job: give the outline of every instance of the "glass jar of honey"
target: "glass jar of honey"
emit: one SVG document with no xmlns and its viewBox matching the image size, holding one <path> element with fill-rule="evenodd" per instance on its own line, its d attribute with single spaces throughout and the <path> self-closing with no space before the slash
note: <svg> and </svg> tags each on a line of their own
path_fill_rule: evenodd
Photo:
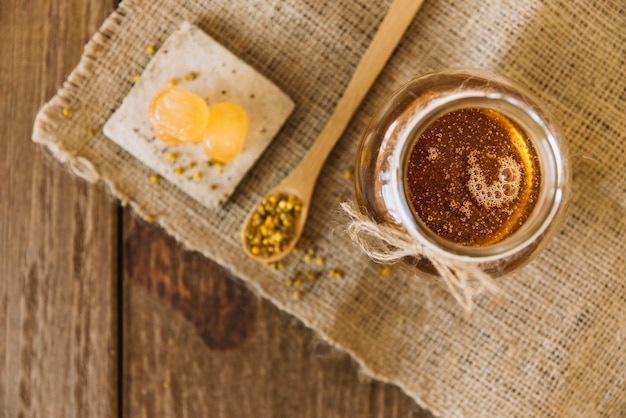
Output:
<svg viewBox="0 0 626 418">
<path fill-rule="evenodd" d="M 392 94 L 373 117 L 363 135 L 357 151 L 355 170 L 356 197 L 360 210 L 376 224 L 393 226 L 426 249 L 429 255 L 476 266 L 494 277 L 513 271 L 531 260 L 547 242 L 562 220 L 568 196 L 569 176 L 565 142 L 553 119 L 542 104 L 528 91 L 509 79 L 480 70 L 461 69 L 426 74 L 411 81 Z M 423 272 L 438 274 L 432 262 L 420 253 L 407 259 Z"/>
</svg>

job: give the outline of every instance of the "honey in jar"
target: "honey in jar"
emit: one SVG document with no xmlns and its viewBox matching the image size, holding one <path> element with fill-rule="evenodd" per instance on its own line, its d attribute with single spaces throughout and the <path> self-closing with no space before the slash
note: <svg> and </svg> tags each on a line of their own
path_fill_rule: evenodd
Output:
<svg viewBox="0 0 626 418">
<path fill-rule="evenodd" d="M 406 254 L 409 248 L 420 248 L 423 252 L 407 259 L 419 269 L 429 274 L 439 274 L 429 261 L 434 257 L 457 265 L 474 266 L 495 277 L 513 271 L 533 259 L 546 244 L 562 220 L 568 198 L 569 173 L 565 142 L 553 118 L 536 97 L 525 88 L 507 78 L 483 70 L 459 69 L 426 74 L 408 82 L 387 99 L 372 118 L 361 139 L 356 155 L 355 170 L 355 193 L 359 210 L 376 225 L 382 225 L 401 232 L 407 247 L 396 252 Z"/>
<path fill-rule="evenodd" d="M 481 246 L 496 243 L 516 232 L 528 218 L 537 201 L 541 182 L 541 171 L 537 151 L 525 131 L 516 123 L 497 111 L 483 108 L 464 108 L 444 114 L 427 127 L 417 140 L 408 158 L 405 180 L 411 207 L 428 228 L 440 237 L 462 245 Z"/>
</svg>

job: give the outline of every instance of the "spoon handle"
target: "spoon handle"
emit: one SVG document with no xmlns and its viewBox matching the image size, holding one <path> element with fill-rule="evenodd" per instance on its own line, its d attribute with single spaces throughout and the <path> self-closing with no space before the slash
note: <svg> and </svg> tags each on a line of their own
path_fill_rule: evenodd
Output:
<svg viewBox="0 0 626 418">
<path fill-rule="evenodd" d="M 316 178 L 328 155 L 346 128 L 351 118 L 383 68 L 422 4 L 424 0 L 394 0 L 369 46 L 357 67 L 347 87 L 328 122 L 305 158 L 312 160 L 308 169 L 308 176 Z"/>
</svg>

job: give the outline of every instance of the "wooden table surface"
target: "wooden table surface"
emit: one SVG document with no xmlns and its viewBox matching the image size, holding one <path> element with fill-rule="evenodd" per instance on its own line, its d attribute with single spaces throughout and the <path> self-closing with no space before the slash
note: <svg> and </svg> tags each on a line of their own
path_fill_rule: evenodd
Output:
<svg viewBox="0 0 626 418">
<path fill-rule="evenodd" d="M 140 221 L 129 208 L 121 208 L 102 186 L 91 185 L 71 175 L 30 139 L 37 109 L 50 99 L 79 61 L 84 45 L 118 3 L 114 0 L 0 0 L 0 99 L 0 339 L 0 417 L 430 417 L 397 387 L 365 379 L 352 359 L 325 343 L 301 323 L 250 292 L 237 278 L 200 254 L 185 251 L 159 227 Z"/>
</svg>

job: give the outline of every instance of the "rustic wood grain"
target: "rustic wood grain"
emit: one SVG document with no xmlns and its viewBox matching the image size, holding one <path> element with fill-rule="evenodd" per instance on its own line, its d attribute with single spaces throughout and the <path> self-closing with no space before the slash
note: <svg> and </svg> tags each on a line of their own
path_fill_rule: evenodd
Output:
<svg viewBox="0 0 626 418">
<path fill-rule="evenodd" d="M 136 219 L 131 210 L 125 209 L 122 216 L 106 191 L 74 178 L 30 141 L 34 117 L 39 107 L 54 94 L 79 59 L 83 46 L 118 2 L 114 0 L 88 1 L 76 0 L 2 0 L 0 7 L 0 140 L 4 150 L 0 156 L 0 371 L 0 417 L 117 417 L 157 417 L 164 416 L 187 417 L 431 417 L 397 388 L 360 377 L 357 365 L 346 355 L 324 343 L 299 322 L 258 297 L 219 266 L 195 253 L 184 251 L 159 228 Z M 123 218 L 123 244 L 118 246 L 120 222 Z"/>
<path fill-rule="evenodd" d="M 396 387 L 361 378 L 354 360 L 320 340 L 299 322 L 264 300 L 258 298 L 240 282 L 221 267 L 196 253 L 185 251 L 161 229 L 138 219 L 128 209 L 124 214 L 123 359 L 123 415 L 130 417 L 174 416 L 179 417 L 207 416 L 228 418 L 247 417 L 390 417 L 432 417 Z"/>
<path fill-rule="evenodd" d="M 113 1 L 88 2 L 81 0 L 1 0 L 0 11 L 0 141 L 2 151 L 0 155 L 0 417 L 111 417 L 117 415 L 117 307 L 116 262 L 117 210 L 112 199 L 97 188 L 75 179 L 30 141 L 35 114 L 39 107 L 52 96 L 79 60 L 83 46 L 113 7 Z"/>
</svg>

